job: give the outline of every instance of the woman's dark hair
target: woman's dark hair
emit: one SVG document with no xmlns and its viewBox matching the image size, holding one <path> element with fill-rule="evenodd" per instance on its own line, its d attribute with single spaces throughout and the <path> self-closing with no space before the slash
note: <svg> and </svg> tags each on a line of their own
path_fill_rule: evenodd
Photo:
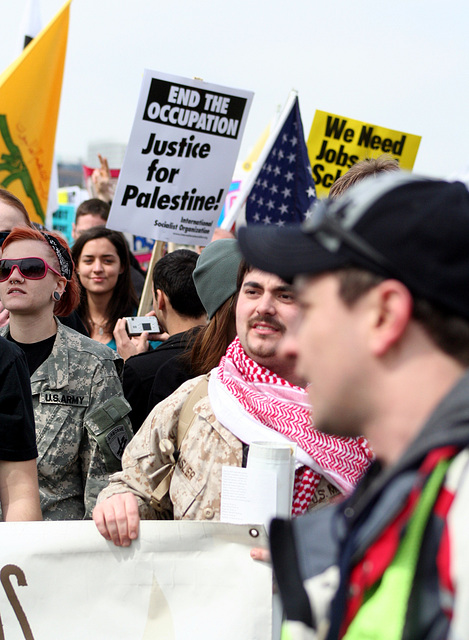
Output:
<svg viewBox="0 0 469 640">
<path fill-rule="evenodd" d="M 236 305 L 239 292 L 246 274 L 253 269 L 243 258 L 240 263 L 237 275 L 237 291 L 218 308 L 208 324 L 199 331 L 188 355 L 193 376 L 205 374 L 218 365 L 227 348 L 236 336 Z"/>
<path fill-rule="evenodd" d="M 118 319 L 122 317 L 134 315 L 138 304 L 138 299 L 131 279 L 129 250 L 124 236 L 119 232 L 103 227 L 94 227 L 81 234 L 72 247 L 72 256 L 77 266 L 85 245 L 88 241 L 104 238 L 110 241 L 115 248 L 123 270 L 119 276 L 106 310 L 106 323 L 103 328 L 106 332 L 111 334 Z M 92 327 L 88 304 L 87 291 L 80 282 L 81 290 L 81 297 L 78 312 L 88 332 L 92 334 Z"/>
<path fill-rule="evenodd" d="M 238 269 L 236 286 L 237 288 L 237 293 L 239 293 L 241 289 L 246 274 L 253 270 L 253 267 L 243 258 L 240 263 Z"/>
<path fill-rule="evenodd" d="M 45 237 L 43 233 L 31 227 L 22 226 L 20 227 L 15 227 L 7 237 L 2 246 L 3 250 L 16 241 L 25 240 L 33 240 L 41 242 L 47 247 L 50 255 L 48 262 L 60 273 L 62 273 L 60 265 L 56 255 Z M 61 316 L 68 316 L 78 306 L 80 297 L 79 290 L 79 284 L 74 269 L 71 278 L 67 283 L 64 292 L 59 301 L 55 303 L 54 310 L 54 315 Z M 65 241 L 59 234 L 52 232 L 47 232 L 47 235 L 51 236 L 57 240 L 66 251 L 71 261 L 72 261 L 70 249 Z"/>
<path fill-rule="evenodd" d="M 200 329 L 188 355 L 192 375 L 195 376 L 207 373 L 219 364 L 220 360 L 225 353 L 228 346 L 236 336 L 235 311 L 237 295 L 236 292 L 222 304 L 211 319 L 209 323 Z"/>
</svg>

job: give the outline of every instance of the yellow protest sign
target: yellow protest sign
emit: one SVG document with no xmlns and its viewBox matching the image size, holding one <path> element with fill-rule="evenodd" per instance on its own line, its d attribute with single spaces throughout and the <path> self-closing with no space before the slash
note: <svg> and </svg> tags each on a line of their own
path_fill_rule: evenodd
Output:
<svg viewBox="0 0 469 640">
<path fill-rule="evenodd" d="M 355 163 L 366 158 L 375 158 L 383 154 L 387 154 L 397 159 L 402 169 L 412 170 L 420 143 L 421 136 L 406 133 L 370 124 L 317 110 L 312 124 L 307 143 L 308 152 L 318 197 L 326 197 L 332 184 Z"/>
<path fill-rule="evenodd" d="M 33 221 L 44 223 L 47 206 L 49 187 L 54 151 L 54 144 L 59 107 L 68 31 L 70 0 L 68 0 L 55 17 L 0 76 L 0 185 L 18 196 L 25 205 Z"/>
</svg>

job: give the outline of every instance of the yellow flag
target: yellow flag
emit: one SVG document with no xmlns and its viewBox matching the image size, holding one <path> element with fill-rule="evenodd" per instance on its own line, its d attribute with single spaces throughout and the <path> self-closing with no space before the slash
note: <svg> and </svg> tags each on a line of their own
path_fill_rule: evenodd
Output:
<svg viewBox="0 0 469 640">
<path fill-rule="evenodd" d="M 253 167 L 259 156 L 269 137 L 271 130 L 271 123 L 269 123 L 259 138 L 251 151 L 247 157 L 242 164 L 243 171 L 249 172 Z"/>
<path fill-rule="evenodd" d="M 57 124 L 68 34 L 69 14 L 71 0 L 68 0 L 52 21 L 38 34 L 15 61 L 0 76 L 0 185 L 13 193 L 23 201 L 33 221 L 44 223 L 47 206 Z"/>
</svg>

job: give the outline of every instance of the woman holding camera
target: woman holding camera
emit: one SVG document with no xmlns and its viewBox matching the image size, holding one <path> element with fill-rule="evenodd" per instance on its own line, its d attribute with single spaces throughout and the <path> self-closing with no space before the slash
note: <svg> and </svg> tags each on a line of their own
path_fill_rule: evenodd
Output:
<svg viewBox="0 0 469 640">
<path fill-rule="evenodd" d="M 0 333 L 25 351 L 30 374 L 38 452 L 38 473 L 41 507 L 44 519 L 57 520 L 89 518 L 99 492 L 107 483 L 108 473 L 119 469 L 123 448 L 132 434 L 128 417 L 129 407 L 123 396 L 117 369 L 123 363 L 114 352 L 63 325 L 55 316 L 69 314 L 78 304 L 79 289 L 70 252 L 64 240 L 54 233 L 43 233 L 29 227 L 15 227 L 4 241 L 0 263 L 0 299 L 10 315 L 9 325 L 2 328 Z"/>
<path fill-rule="evenodd" d="M 81 296 L 78 308 L 78 313 L 89 333 L 90 337 L 116 350 L 116 345 L 113 335 L 113 329 L 118 319 L 125 316 L 135 316 L 138 302 L 131 280 L 129 251 L 125 240 L 121 233 L 102 227 L 95 227 L 82 233 L 73 246 L 72 253 L 81 286 Z"/>
</svg>

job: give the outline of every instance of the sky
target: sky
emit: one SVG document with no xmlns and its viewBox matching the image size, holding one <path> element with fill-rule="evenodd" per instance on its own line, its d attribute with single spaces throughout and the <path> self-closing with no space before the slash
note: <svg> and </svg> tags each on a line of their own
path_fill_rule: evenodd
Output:
<svg viewBox="0 0 469 640">
<path fill-rule="evenodd" d="M 464 0 L 394 0 L 385 4 L 374 0 L 326 0 L 292 0 L 238 0 L 233 4 L 220 0 L 131 0 L 72 0 L 69 37 L 56 144 L 57 158 L 66 161 L 86 160 L 88 142 L 110 141 L 127 144 L 135 113 L 144 68 L 251 91 L 255 93 L 238 159 L 243 160 L 277 110 L 286 102 L 290 89 L 297 89 L 306 139 L 317 109 L 423 137 L 413 170 L 431 176 L 451 176 L 469 168 L 469 128 L 466 123 L 469 108 L 469 82 L 466 68 L 469 63 L 469 4 Z M 2 18 L 0 25 L 0 70 L 4 70 L 20 51 L 19 27 L 27 0 L 1 0 Z M 62 0 L 39 0 L 44 26 L 62 6 Z"/>
</svg>

